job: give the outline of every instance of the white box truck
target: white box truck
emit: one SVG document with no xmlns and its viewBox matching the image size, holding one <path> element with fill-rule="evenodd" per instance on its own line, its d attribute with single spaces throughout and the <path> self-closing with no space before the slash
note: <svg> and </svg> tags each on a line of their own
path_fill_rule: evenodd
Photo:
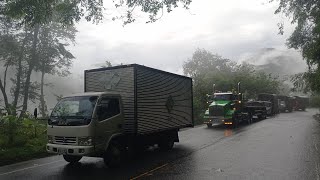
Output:
<svg viewBox="0 0 320 180">
<path fill-rule="evenodd" d="M 125 154 L 129 152 L 149 146 L 158 145 L 161 150 L 168 150 L 172 148 L 175 142 L 179 142 L 178 133 L 179 129 L 189 127 L 193 127 L 193 102 L 192 79 L 187 77 L 135 64 L 104 68 L 88 70 L 86 69 L 84 79 L 84 93 L 64 97 L 57 104 L 53 110 L 48 121 L 47 132 L 48 137 L 47 150 L 50 153 L 61 154 L 67 162 L 74 163 L 79 161 L 83 156 L 102 157 L 107 166 L 116 166 L 120 164 Z"/>
</svg>

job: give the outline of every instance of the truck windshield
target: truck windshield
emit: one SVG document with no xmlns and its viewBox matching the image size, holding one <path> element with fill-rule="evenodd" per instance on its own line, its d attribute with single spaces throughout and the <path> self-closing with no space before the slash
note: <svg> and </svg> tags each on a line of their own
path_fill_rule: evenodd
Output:
<svg viewBox="0 0 320 180">
<path fill-rule="evenodd" d="M 68 126 L 85 125 L 90 123 L 92 114 L 96 103 L 98 98 L 98 96 L 79 96 L 75 97 L 70 97 L 64 98 L 56 105 L 51 114 L 49 121 L 48 120 L 49 125 L 61 125 Z"/>
<path fill-rule="evenodd" d="M 215 101 L 220 100 L 229 100 L 227 101 L 232 100 L 234 99 L 234 95 L 232 94 L 217 94 L 219 95 L 214 95 L 214 100 L 217 100 Z"/>
</svg>

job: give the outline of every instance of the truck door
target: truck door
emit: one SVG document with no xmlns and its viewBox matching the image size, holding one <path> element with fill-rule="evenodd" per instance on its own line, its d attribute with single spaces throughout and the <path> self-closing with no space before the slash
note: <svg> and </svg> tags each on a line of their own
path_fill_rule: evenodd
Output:
<svg viewBox="0 0 320 180">
<path fill-rule="evenodd" d="M 106 97 L 101 97 L 98 103 L 96 115 L 97 117 L 97 122 L 95 128 L 95 148 L 97 151 L 104 150 L 106 146 L 106 144 L 110 137 L 114 134 L 119 133 L 122 131 L 123 119 L 123 114 L 121 104 L 121 99 L 120 97 L 112 96 L 104 96 Z"/>
</svg>

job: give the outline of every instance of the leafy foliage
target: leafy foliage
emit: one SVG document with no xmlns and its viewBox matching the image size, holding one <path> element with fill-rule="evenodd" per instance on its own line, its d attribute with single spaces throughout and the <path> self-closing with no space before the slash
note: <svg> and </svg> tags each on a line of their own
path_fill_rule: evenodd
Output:
<svg viewBox="0 0 320 180">
<path fill-rule="evenodd" d="M 28 118 L 23 119 L 19 119 L 16 117 L 11 115 L 2 117 L 0 114 L 0 165 L 3 165 L 9 163 L 28 159 L 33 157 L 42 156 L 46 154 L 45 144 L 47 139 L 46 136 L 46 123 L 39 120 L 32 119 Z"/>
<path fill-rule="evenodd" d="M 32 26 L 36 24 L 46 24 L 54 20 L 58 22 L 67 26 L 73 25 L 77 22 L 83 17 L 88 21 L 91 21 L 95 23 L 99 23 L 103 18 L 103 12 L 104 8 L 103 4 L 103 0 L 79 0 L 75 1 L 71 0 L 27 0 L 29 1 L 21 0 L 5 0 L 4 9 L 5 14 L 16 19 L 21 19 L 20 23 L 25 24 Z M 142 12 L 149 14 L 149 22 L 156 22 L 159 12 L 163 12 L 164 8 L 169 13 L 181 3 L 182 7 L 187 9 L 190 4 L 192 0 L 120 0 L 114 0 L 113 3 L 117 8 L 121 7 L 125 7 L 127 9 L 126 14 L 124 17 L 124 24 L 132 23 L 136 20 L 133 17 L 133 12 L 136 7 L 140 7 Z"/>
<path fill-rule="evenodd" d="M 320 105 L 320 94 L 315 94 L 311 96 L 310 97 L 310 106 L 313 107 L 318 107 L 319 109 Z"/>
<path fill-rule="evenodd" d="M 72 25 L 79 21 L 81 17 L 85 17 L 88 21 L 99 22 L 102 18 L 103 0 L 80 0 L 76 1 L 52 0 L 27 0 L 29 1 L 21 0 L 6 0 L 5 9 L 5 14 L 16 19 L 21 19 L 21 24 L 26 24 L 32 26 L 39 24 L 46 24 L 50 22 L 54 19 L 59 22 L 67 26 Z"/>
<path fill-rule="evenodd" d="M 301 50 L 303 58 L 305 59 L 309 67 L 309 72 L 304 75 L 305 80 L 309 81 L 309 86 L 312 91 L 320 91 L 320 72 L 319 68 L 320 62 L 320 8 L 320 1 L 314 0 L 279 0 L 279 6 L 275 13 L 283 13 L 287 16 L 292 18 L 291 24 L 296 24 L 295 29 L 287 41 L 287 47 Z M 283 33 L 283 23 L 280 26 L 280 32 Z"/>
<path fill-rule="evenodd" d="M 23 144 L 28 142 L 28 141 L 46 133 L 46 128 L 45 124 L 39 122 L 39 120 L 32 119 L 26 118 L 22 119 L 18 119 L 17 117 L 10 115 L 8 116 L 0 117 L 0 127 L 1 131 L 0 131 L 2 142 L 1 147 L 7 147 L 25 145 Z"/>
</svg>

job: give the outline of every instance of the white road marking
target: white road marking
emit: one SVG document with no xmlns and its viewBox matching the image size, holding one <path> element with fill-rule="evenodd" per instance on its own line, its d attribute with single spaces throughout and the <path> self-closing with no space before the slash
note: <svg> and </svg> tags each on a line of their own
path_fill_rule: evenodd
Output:
<svg viewBox="0 0 320 180">
<path fill-rule="evenodd" d="M 55 161 L 48 163 L 38 165 L 36 164 L 33 166 L 25 168 L 19 169 L 13 171 L 7 172 L 0 174 L 0 176 L 11 174 L 13 173 L 22 171 L 35 168 L 47 165 L 52 164 L 63 161 L 64 160 L 57 160 L 59 161 Z"/>
</svg>

